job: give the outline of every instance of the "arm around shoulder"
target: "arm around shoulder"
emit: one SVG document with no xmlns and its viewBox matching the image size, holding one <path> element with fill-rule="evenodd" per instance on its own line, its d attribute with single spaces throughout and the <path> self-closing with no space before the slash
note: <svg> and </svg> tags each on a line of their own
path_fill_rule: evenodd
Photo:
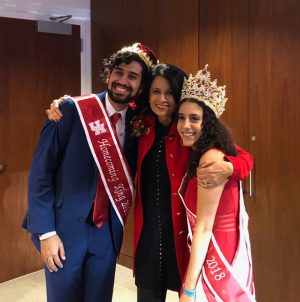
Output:
<svg viewBox="0 0 300 302">
<path fill-rule="evenodd" d="M 238 153 L 236 157 L 232 156 L 225 156 L 226 159 L 232 163 L 233 167 L 234 168 L 233 173 L 230 179 L 235 180 L 242 180 L 248 177 L 252 169 L 254 164 L 254 160 L 252 156 L 246 151 L 237 145 L 235 145 L 236 148 Z"/>
</svg>

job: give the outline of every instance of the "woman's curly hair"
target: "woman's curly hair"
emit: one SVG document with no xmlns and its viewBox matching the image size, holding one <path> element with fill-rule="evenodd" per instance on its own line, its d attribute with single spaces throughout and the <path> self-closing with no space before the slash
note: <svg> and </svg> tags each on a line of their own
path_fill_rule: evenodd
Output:
<svg viewBox="0 0 300 302">
<path fill-rule="evenodd" d="M 223 151 L 226 155 L 235 156 L 237 155 L 237 151 L 233 143 L 231 134 L 229 130 L 216 116 L 212 109 L 205 105 L 204 103 L 194 99 L 186 99 L 180 102 L 178 110 L 183 103 L 190 102 L 195 103 L 203 109 L 202 126 L 200 137 L 194 145 L 191 154 L 190 158 L 187 165 L 187 177 L 190 178 L 194 177 L 201 157 L 205 152 L 213 148 Z"/>
</svg>

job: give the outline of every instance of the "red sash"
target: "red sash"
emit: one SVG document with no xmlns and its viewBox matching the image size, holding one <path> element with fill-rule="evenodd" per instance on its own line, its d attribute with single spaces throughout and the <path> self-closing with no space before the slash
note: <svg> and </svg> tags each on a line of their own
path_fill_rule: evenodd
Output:
<svg viewBox="0 0 300 302">
<path fill-rule="evenodd" d="M 113 129 L 104 107 L 97 95 L 92 94 L 86 96 L 72 97 L 78 111 L 82 125 L 84 129 L 88 144 L 97 166 L 107 194 L 115 210 L 122 225 L 124 226 L 134 197 L 134 187 L 130 172 L 127 167 L 127 163 Z"/>
<path fill-rule="evenodd" d="M 233 263 L 229 264 L 219 247 L 213 235 L 212 236 L 208 249 L 207 255 L 196 288 L 196 301 L 207 302 L 230 302 L 255 302 L 255 296 L 252 269 L 252 264 L 249 238 L 248 231 L 248 217 L 244 206 L 242 190 L 240 187 L 240 201 L 239 242 Z M 186 209 L 189 231 L 189 237 L 192 238 L 193 231 L 195 227 L 196 219 L 196 215 L 189 209 L 184 201 L 183 196 L 185 177 L 179 190 L 179 194 Z"/>
</svg>

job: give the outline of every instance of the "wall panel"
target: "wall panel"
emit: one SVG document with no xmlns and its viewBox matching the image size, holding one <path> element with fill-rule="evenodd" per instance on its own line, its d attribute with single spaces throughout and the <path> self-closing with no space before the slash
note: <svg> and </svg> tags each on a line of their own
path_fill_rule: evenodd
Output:
<svg viewBox="0 0 300 302">
<path fill-rule="evenodd" d="M 93 92 L 97 92 L 103 90 L 105 86 L 99 77 L 99 70 L 103 59 L 107 57 L 117 50 L 126 45 L 129 45 L 137 41 L 145 44 L 156 50 L 157 44 L 157 16 L 156 9 L 158 0 L 141 1 L 129 0 L 118 0 L 106 1 L 102 0 L 100 1 L 91 1 L 91 21 L 92 43 L 92 88 Z"/>
<path fill-rule="evenodd" d="M 226 91 L 228 99 L 225 112 L 221 119 L 233 130 L 235 142 L 248 150 L 248 118 L 247 114 L 248 108 L 248 97 L 247 93 L 248 81 L 248 1 L 240 1 L 236 0 L 228 1 L 211 0 L 213 1 L 199 0 L 199 68 L 203 68 L 205 64 L 208 64 L 213 78 L 217 78 L 219 85 L 226 85 Z"/>
<path fill-rule="evenodd" d="M 158 38 L 157 52 L 159 56 L 160 61 L 166 63 L 171 63 L 181 68 L 188 73 L 194 73 L 198 67 L 198 13 L 197 9 L 198 5 L 198 0 L 192 0 L 188 1 L 184 0 L 166 0 L 164 1 L 160 1 L 157 9 L 157 13 L 159 17 L 158 24 L 158 30 L 157 34 Z"/>
<path fill-rule="evenodd" d="M 300 226 L 299 203 L 299 176 L 300 164 L 298 160 L 300 140 L 300 110 L 299 106 L 300 84 L 300 64 L 299 60 L 300 46 L 300 2 L 293 0 L 283 1 L 252 1 L 249 13 L 249 43 L 251 47 L 249 54 L 249 114 L 251 118 L 250 129 L 251 136 L 255 136 L 256 140 L 251 143 L 250 150 L 255 156 L 256 164 L 254 189 L 255 193 L 254 204 L 250 204 L 250 216 L 254 217 L 251 224 L 253 229 L 252 238 L 254 257 L 255 276 L 257 283 L 257 292 L 259 301 L 296 301 L 300 294 L 298 280 L 294 275 L 300 268 L 299 252 L 300 238 L 299 232 Z"/>
</svg>

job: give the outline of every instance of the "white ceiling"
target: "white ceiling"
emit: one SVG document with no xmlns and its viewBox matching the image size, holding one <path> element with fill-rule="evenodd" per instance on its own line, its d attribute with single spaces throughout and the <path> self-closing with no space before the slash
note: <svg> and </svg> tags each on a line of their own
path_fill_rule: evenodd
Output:
<svg viewBox="0 0 300 302">
<path fill-rule="evenodd" d="M 25 15 L 35 15 L 44 20 L 48 20 L 50 16 L 56 16 L 67 15 L 71 14 L 75 20 L 90 20 L 90 0 L 0 0 L 0 16 L 11 16 L 12 14 L 20 16 Z"/>
</svg>

